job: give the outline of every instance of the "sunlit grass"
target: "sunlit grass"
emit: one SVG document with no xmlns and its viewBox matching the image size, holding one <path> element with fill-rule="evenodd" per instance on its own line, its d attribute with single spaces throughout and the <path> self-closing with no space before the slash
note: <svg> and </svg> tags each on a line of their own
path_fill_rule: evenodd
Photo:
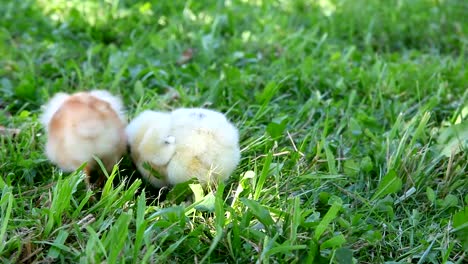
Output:
<svg viewBox="0 0 468 264">
<path fill-rule="evenodd" d="M 113 8 L 112 7 L 111 4 L 103 1 L 68 1 L 56 0 L 46 1 L 38 0 L 37 3 L 38 5 L 43 11 L 51 20 L 59 22 L 64 22 L 77 13 L 81 15 L 83 18 L 90 26 L 94 26 L 99 23 L 103 23 L 107 22 L 106 17 L 107 17 L 106 13 Z"/>
</svg>

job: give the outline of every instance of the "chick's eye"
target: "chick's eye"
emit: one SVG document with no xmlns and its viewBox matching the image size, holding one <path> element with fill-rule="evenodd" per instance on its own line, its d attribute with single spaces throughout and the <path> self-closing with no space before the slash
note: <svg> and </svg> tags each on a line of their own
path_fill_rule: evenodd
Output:
<svg viewBox="0 0 468 264">
<path fill-rule="evenodd" d="M 200 112 L 194 112 L 189 115 L 195 118 L 202 119 L 205 117 L 205 114 Z"/>
<path fill-rule="evenodd" d="M 167 145 L 175 143 L 175 137 L 173 136 L 169 136 L 164 139 L 164 143 Z"/>
</svg>

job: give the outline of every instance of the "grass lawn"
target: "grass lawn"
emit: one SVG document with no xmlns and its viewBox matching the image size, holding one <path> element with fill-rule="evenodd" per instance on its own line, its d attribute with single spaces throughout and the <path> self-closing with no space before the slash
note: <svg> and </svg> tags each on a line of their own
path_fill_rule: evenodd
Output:
<svg viewBox="0 0 468 264">
<path fill-rule="evenodd" d="M 468 1 L 462 0 L 277 0 L 176 1 L 84 0 L 0 0 L 0 263 L 13 263 L 366 263 L 466 263 L 468 246 Z M 223 112 L 240 128 L 242 155 L 241 163 L 228 181 L 214 189 L 203 192 L 197 183 L 179 185 L 170 189 L 156 190 L 147 185 L 136 172 L 128 156 L 113 170 L 97 202 L 90 202 L 91 192 L 86 190 L 81 172 L 63 174 L 46 159 L 44 152 L 45 134 L 38 120 L 42 106 L 55 92 L 97 89 L 109 90 L 123 97 L 130 119 L 146 109 L 171 110 L 178 107 L 203 106 Z"/>
</svg>

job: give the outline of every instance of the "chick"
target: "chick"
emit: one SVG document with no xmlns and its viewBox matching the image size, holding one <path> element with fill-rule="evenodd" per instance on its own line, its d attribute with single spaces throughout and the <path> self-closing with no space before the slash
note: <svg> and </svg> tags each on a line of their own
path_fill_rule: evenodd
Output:
<svg viewBox="0 0 468 264">
<path fill-rule="evenodd" d="M 228 178 L 239 163 L 240 157 L 238 131 L 226 118 L 223 114 L 210 110 L 198 108 L 182 108 L 169 113 L 146 111 L 142 113 L 131 122 L 126 129 L 133 160 L 141 174 L 155 187 L 162 187 L 168 185 L 174 185 L 188 180 L 195 177 L 203 184 L 213 183 L 218 180 L 222 181 Z M 159 178 L 154 177 L 153 170 L 159 174 Z M 147 162 L 150 168 L 146 167 Z"/>
<path fill-rule="evenodd" d="M 106 169 L 110 171 L 123 155 L 126 149 L 126 138 L 125 129 L 126 121 L 124 116 L 122 103 L 120 99 L 106 91 L 98 90 L 87 92 L 79 92 L 74 94 L 58 93 L 46 104 L 44 111 L 41 117 L 41 121 L 47 133 L 46 154 L 50 161 L 66 172 L 70 172 L 79 168 L 82 164 L 86 162 L 85 173 L 87 174 L 86 183 L 90 186 L 89 178 L 91 172 L 96 166 L 93 156 L 96 156 L 101 159 Z M 100 184 L 104 179 L 101 177 L 95 184 Z"/>
<path fill-rule="evenodd" d="M 127 136 L 131 151 L 132 158 L 138 169 L 144 178 L 152 185 L 159 188 L 168 185 L 166 178 L 167 173 L 166 169 L 169 162 L 175 152 L 175 138 L 170 135 L 171 125 L 171 114 L 147 110 L 138 115 L 135 119 L 130 122 L 126 129 Z M 159 174 L 159 178 L 154 175 L 154 171 Z"/>
<path fill-rule="evenodd" d="M 230 176 L 239 163 L 240 159 L 239 138 L 238 131 L 226 118 L 223 114 L 215 111 L 201 108 L 183 108 L 175 110 L 171 114 L 171 118 L 172 122 L 170 135 L 175 136 L 175 152 L 167 167 L 167 181 L 171 184 L 175 184 L 183 182 L 195 177 L 203 184 L 215 183 L 217 181 L 224 181 Z"/>
</svg>

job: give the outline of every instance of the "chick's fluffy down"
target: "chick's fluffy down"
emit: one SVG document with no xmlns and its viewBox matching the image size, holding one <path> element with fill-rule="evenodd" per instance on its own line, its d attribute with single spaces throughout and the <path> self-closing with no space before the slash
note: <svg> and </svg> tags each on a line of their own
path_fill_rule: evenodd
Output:
<svg viewBox="0 0 468 264">
<path fill-rule="evenodd" d="M 174 154 L 175 150 L 174 137 L 169 134 L 171 129 L 171 123 L 170 114 L 147 110 L 141 113 L 135 119 L 131 121 L 126 130 L 129 146 L 130 144 L 132 158 L 138 169 L 144 178 L 150 182 L 154 187 L 162 187 L 168 184 L 165 177 L 166 173 L 166 168 L 168 163 Z M 159 173 L 161 177 L 159 179 L 152 174 L 155 172 Z M 145 164 L 151 167 L 152 171 L 147 169 Z"/>
<path fill-rule="evenodd" d="M 167 172 L 168 181 L 171 185 L 186 181 L 195 176 L 203 184 L 213 182 L 226 180 L 238 165 L 240 159 L 239 138 L 237 129 L 228 121 L 224 115 L 218 112 L 206 109 L 198 108 L 183 108 L 171 112 L 172 127 L 171 134 L 175 137 L 176 149 L 175 153 L 168 165 Z"/>
<path fill-rule="evenodd" d="M 101 159 L 108 170 L 121 158 L 126 148 L 125 126 L 126 122 L 124 117 L 122 104 L 119 98 L 112 95 L 106 91 L 95 90 L 90 92 L 81 92 L 70 95 L 63 93 L 56 94 L 48 103 L 41 118 L 41 122 L 46 129 L 48 138 L 47 137 L 46 154 L 51 161 L 60 167 L 63 171 L 73 171 L 80 167 L 84 162 L 88 162 L 88 166 L 94 163 L 93 154 Z"/>
</svg>

